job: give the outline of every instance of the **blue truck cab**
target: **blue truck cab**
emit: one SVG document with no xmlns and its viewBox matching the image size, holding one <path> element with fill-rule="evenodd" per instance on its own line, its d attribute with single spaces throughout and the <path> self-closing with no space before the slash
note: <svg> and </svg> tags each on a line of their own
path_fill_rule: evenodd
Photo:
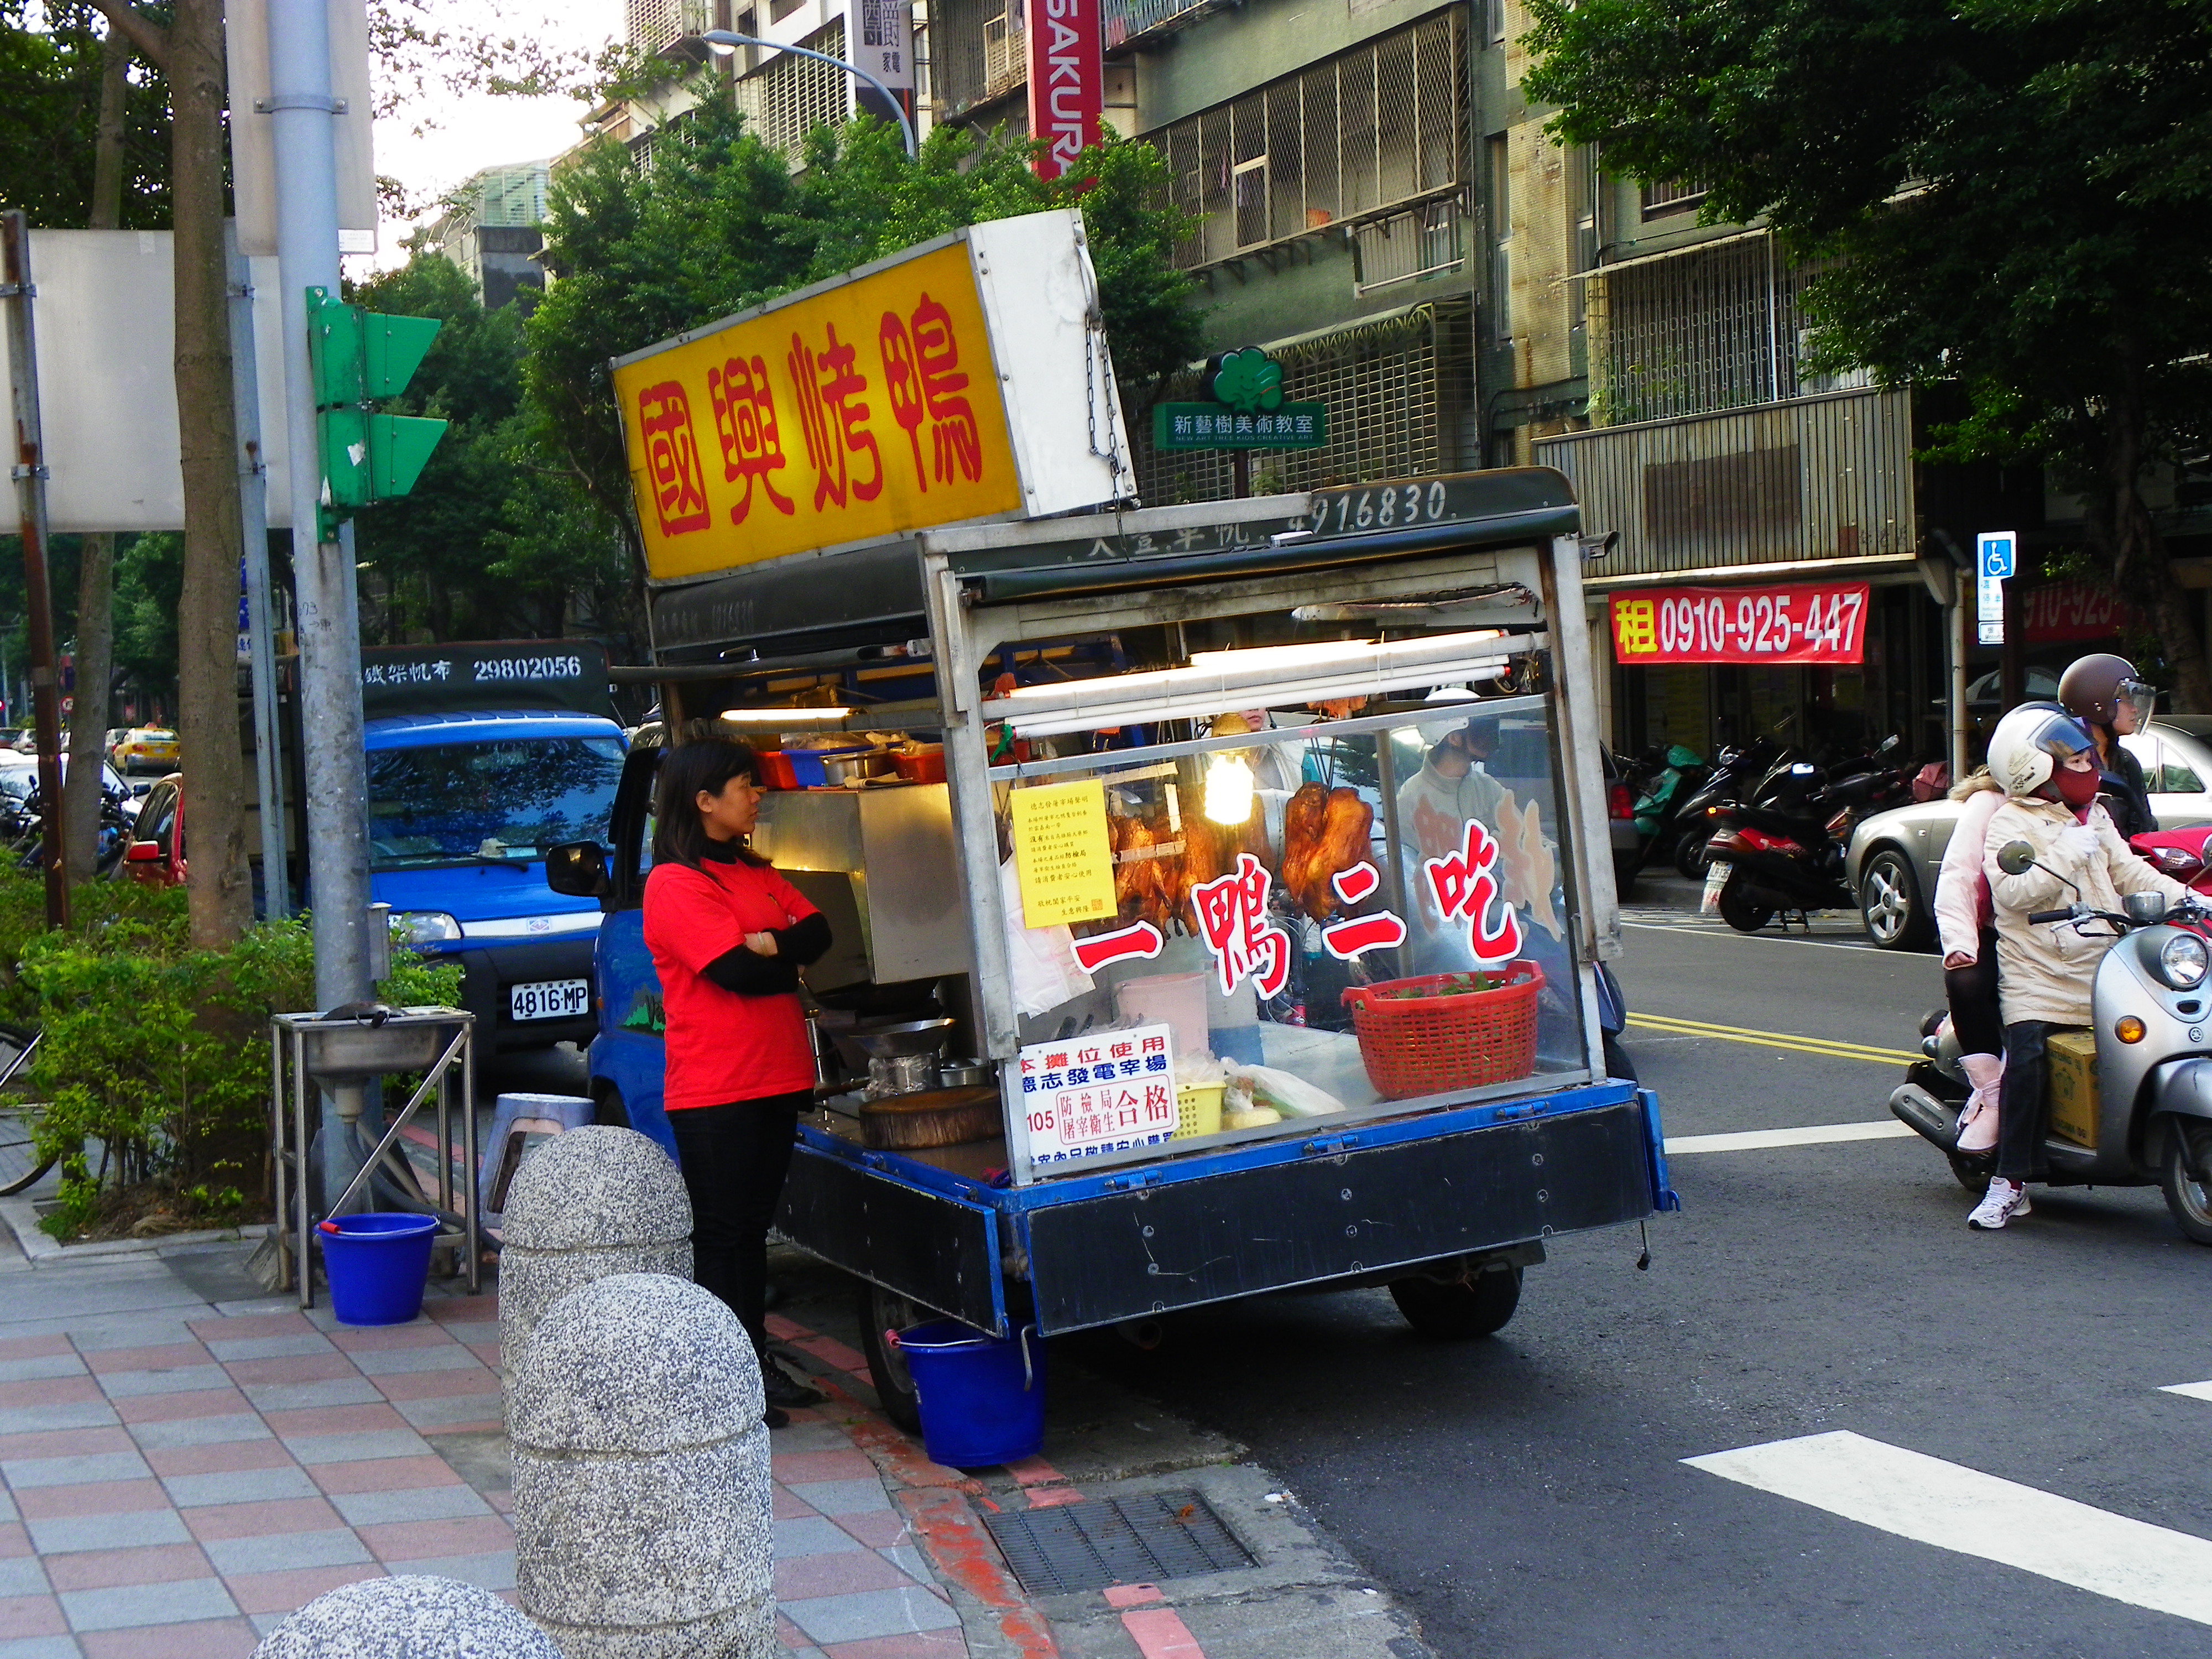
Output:
<svg viewBox="0 0 2212 1659">
<path fill-rule="evenodd" d="M 591 981 L 593 948 L 602 918 L 597 903 L 556 893 L 546 882 L 545 849 L 581 838 L 605 839 L 626 747 L 608 689 L 605 649 L 587 641 L 454 644 L 364 650 L 362 667 L 372 901 L 386 903 L 409 943 L 463 968 L 462 1004 L 477 1016 L 477 1042 L 500 1051 L 591 1040 L 598 1027 Z"/>
</svg>

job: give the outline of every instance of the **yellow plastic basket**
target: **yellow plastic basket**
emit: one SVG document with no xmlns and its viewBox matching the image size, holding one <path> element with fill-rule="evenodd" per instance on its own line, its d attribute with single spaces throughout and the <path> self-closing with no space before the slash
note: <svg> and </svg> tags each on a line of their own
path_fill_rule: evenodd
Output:
<svg viewBox="0 0 2212 1659">
<path fill-rule="evenodd" d="M 1170 1139 L 1191 1138 L 1219 1133 L 1221 1127 L 1222 1105 L 1225 1085 L 1215 1084 L 1177 1088 L 1178 1123 Z"/>
</svg>

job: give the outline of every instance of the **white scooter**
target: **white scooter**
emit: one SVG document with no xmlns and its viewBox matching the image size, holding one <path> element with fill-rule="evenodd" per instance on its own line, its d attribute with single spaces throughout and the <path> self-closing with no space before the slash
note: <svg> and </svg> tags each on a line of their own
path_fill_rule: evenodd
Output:
<svg viewBox="0 0 2212 1659">
<path fill-rule="evenodd" d="M 2192 896 L 2172 906 L 2159 894 L 2132 894 L 2121 915 L 2080 904 L 2030 915 L 2030 924 L 2109 927 L 2119 940 L 2100 960 L 2092 992 L 2096 1088 L 2093 1110 L 2047 1128 L 2041 1152 L 2048 1170 L 2037 1177 L 2052 1185 L 2160 1186 L 2176 1224 L 2192 1242 L 2212 1246 L 2212 988 L 2206 983 L 2212 963 L 2212 910 Z M 1946 1153 L 1961 1185 L 1978 1194 L 1993 1172 L 1994 1154 L 1958 1151 L 1958 1115 L 1970 1092 L 1948 1018 L 1938 1013 L 1923 1024 L 1923 1055 L 1889 1099 L 1891 1113 Z M 2008 876 L 2036 867 L 2031 844 L 2016 840 L 2000 849 L 1997 863 Z"/>
</svg>

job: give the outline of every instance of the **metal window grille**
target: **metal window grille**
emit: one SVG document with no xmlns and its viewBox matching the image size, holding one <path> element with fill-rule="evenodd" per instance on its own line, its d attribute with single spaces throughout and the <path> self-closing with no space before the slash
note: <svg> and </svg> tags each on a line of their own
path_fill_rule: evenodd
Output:
<svg viewBox="0 0 2212 1659">
<path fill-rule="evenodd" d="M 1001 95 L 1026 82 L 1026 52 L 1022 0 L 945 0 L 931 7 L 933 61 L 931 66 L 939 119 Z"/>
<path fill-rule="evenodd" d="M 1273 353 L 1284 369 L 1284 396 L 1292 401 L 1319 401 L 1328 405 L 1329 443 L 1316 449 L 1251 452 L 1250 473 L 1254 495 L 1454 471 L 1475 464 L 1467 448 L 1473 379 L 1473 307 L 1465 296 L 1417 307 L 1401 316 L 1279 348 Z M 1149 422 L 1135 421 L 1134 463 L 1142 499 L 1150 505 L 1229 498 L 1235 494 L 1233 458 L 1226 452 L 1157 453 L 1152 447 Z M 1160 395 L 1169 401 L 1204 398 L 1198 372 L 1172 377 Z"/>
<path fill-rule="evenodd" d="M 545 167 L 490 169 L 478 175 L 481 193 L 477 222 L 495 227 L 528 227 L 542 223 L 544 219 L 544 201 L 548 174 Z"/>
<path fill-rule="evenodd" d="M 1799 356 L 1804 338 L 1802 295 L 1815 268 L 1790 264 L 1765 234 L 1731 240 L 1592 279 L 1590 303 L 1594 364 L 1601 384 L 1592 389 L 1607 425 L 1698 414 L 1792 398 L 1815 388 L 1802 384 Z"/>
<path fill-rule="evenodd" d="M 738 83 L 740 106 L 764 144 L 790 159 L 799 155 L 809 134 L 818 125 L 842 125 L 851 115 L 850 78 L 842 70 L 788 52 L 769 54 L 762 69 Z M 845 56 L 845 23 L 842 16 L 800 43 L 840 60 Z"/>
<path fill-rule="evenodd" d="M 626 0 L 625 15 L 627 40 L 634 50 L 648 54 L 659 52 L 683 37 L 700 33 L 710 27 L 708 0 Z"/>
<path fill-rule="evenodd" d="M 1176 248 L 1176 262 L 1188 269 L 1210 264 L 1335 223 L 1368 218 L 1462 191 L 1466 86 L 1463 12 L 1455 9 L 1393 33 L 1148 135 L 1168 159 L 1175 201 L 1198 222 L 1193 235 Z"/>
<path fill-rule="evenodd" d="M 1104 45 L 1109 51 L 1152 31 L 1183 21 L 1217 3 L 1218 0 L 1103 0 L 1101 13 Z"/>
<path fill-rule="evenodd" d="M 1700 204 L 1709 192 L 1709 186 L 1702 181 L 1673 179 L 1644 184 L 1640 187 L 1641 216 L 1647 220 L 1686 211 Z"/>
<path fill-rule="evenodd" d="M 1468 218 L 1457 197 L 1422 204 L 1409 212 L 1369 222 L 1358 227 L 1353 239 L 1356 265 L 1355 292 L 1363 295 L 1398 283 L 1460 268 L 1466 259 Z"/>
</svg>

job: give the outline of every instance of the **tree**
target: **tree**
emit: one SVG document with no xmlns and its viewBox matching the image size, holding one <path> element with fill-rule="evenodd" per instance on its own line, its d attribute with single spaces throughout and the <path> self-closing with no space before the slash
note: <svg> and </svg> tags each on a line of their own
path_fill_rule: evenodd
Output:
<svg viewBox="0 0 2212 1659">
<path fill-rule="evenodd" d="M 1171 249 L 1188 228 L 1168 198 L 1165 162 L 1151 145 L 1114 139 L 1085 153 L 1062 179 L 1043 182 L 1028 167 L 1034 145 L 978 141 L 959 128 L 938 127 L 911 161 L 892 128 L 866 118 L 812 134 L 799 176 L 747 130 L 725 85 L 705 82 L 699 106 L 653 136 L 648 166 L 609 140 L 593 146 L 577 167 L 556 178 L 549 196 L 546 262 L 558 278 L 530 319 L 525 386 L 539 443 L 562 459 L 579 492 L 625 539 L 641 586 L 644 562 L 632 526 L 628 462 L 606 366 L 609 360 L 966 225 L 1056 207 L 1081 206 L 1117 369 L 1125 379 L 1152 378 L 1183 366 L 1203 349 L 1192 280 L 1172 265 Z"/>
<path fill-rule="evenodd" d="M 0 205 L 24 210 L 34 227 L 76 228 L 90 224 L 107 54 L 91 6 L 80 0 L 58 0 L 43 7 L 40 27 L 30 27 L 27 0 L 0 0 Z M 142 63 L 134 64 L 125 83 L 118 222 L 123 228 L 156 229 L 168 227 L 168 88 L 160 74 Z M 167 6 L 148 6 L 149 15 L 167 17 Z"/>
<path fill-rule="evenodd" d="M 2088 550 L 2118 592 L 2152 617 L 2180 709 L 2212 710 L 2212 673 L 2143 490 L 2154 469 L 2212 435 L 2212 0 L 1747 0 L 1692 8 L 1670 0 L 1533 0 L 1528 96 L 1560 106 L 1550 130 L 1563 141 L 1602 145 L 1608 167 L 1632 177 L 1695 179 L 1709 185 L 1708 220 L 1745 222 L 1764 216 L 1796 254 L 1834 261 L 1808 296 L 1823 366 L 1865 366 L 1883 380 L 1956 380 L 1972 398 L 1972 415 L 1943 431 L 1945 455 L 2041 460 L 2087 498 Z"/>
</svg>

